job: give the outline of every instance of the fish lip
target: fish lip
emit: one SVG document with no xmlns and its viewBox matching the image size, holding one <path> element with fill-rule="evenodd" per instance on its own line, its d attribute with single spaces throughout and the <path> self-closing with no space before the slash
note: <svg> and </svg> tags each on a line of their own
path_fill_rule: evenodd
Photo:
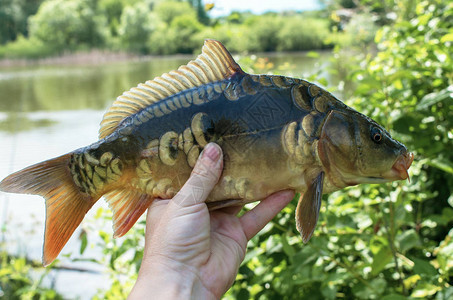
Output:
<svg viewBox="0 0 453 300">
<path fill-rule="evenodd" d="M 389 174 L 384 174 L 384 177 L 386 177 L 390 179 L 399 180 L 403 180 L 408 179 L 410 182 L 410 176 L 409 178 L 408 170 L 412 163 L 414 159 L 414 154 L 410 152 L 405 152 L 399 156 L 393 165 L 391 170 L 390 170 Z"/>
<path fill-rule="evenodd" d="M 388 182 L 390 181 L 410 179 L 409 177 L 408 170 L 412 163 L 414 159 L 414 154 L 412 153 L 404 152 L 398 156 L 393 165 L 391 169 L 377 176 L 373 176 L 355 177 L 350 179 L 346 181 L 347 185 L 356 185 L 362 183 L 369 183 L 376 184 Z"/>
</svg>

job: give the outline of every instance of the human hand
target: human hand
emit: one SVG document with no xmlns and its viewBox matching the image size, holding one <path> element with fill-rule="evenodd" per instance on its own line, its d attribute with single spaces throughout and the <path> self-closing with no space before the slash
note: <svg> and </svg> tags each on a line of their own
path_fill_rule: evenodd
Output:
<svg viewBox="0 0 453 300">
<path fill-rule="evenodd" d="M 219 179 L 223 166 L 222 152 L 219 146 L 211 143 L 206 146 L 187 182 L 173 199 L 154 201 L 148 210 L 146 225 L 145 250 L 137 281 L 128 299 L 142 299 L 146 298 L 161 299 L 219 299 L 232 285 L 245 255 L 247 242 L 263 228 L 275 215 L 289 203 L 294 196 L 293 191 L 284 191 L 273 194 L 240 217 L 235 216 L 243 207 L 231 207 L 209 212 L 205 200 Z"/>
</svg>

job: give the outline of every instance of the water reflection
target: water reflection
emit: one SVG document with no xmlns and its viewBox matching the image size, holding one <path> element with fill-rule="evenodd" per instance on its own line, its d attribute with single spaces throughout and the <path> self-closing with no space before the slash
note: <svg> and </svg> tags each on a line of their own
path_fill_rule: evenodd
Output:
<svg viewBox="0 0 453 300">
<path fill-rule="evenodd" d="M 181 57 L 177 57 L 116 62 L 108 64 L 77 66 L 36 66 L 25 69 L 23 67 L 0 70 L 0 111 L 10 112 L 59 111 L 59 110 L 104 109 L 120 94 L 141 82 L 148 80 L 174 69 L 187 62 L 195 56 Z M 295 54 L 278 54 L 269 57 L 269 62 L 278 67 L 284 63 L 289 63 L 290 69 L 281 71 L 297 77 L 302 77 L 320 69 L 320 64 L 327 63 L 330 53 L 322 53 L 319 58 L 309 58 L 304 54 L 299 53 Z"/>
<path fill-rule="evenodd" d="M 40 118 L 37 119 L 27 115 L 28 114 L 13 112 L 9 112 L 5 114 L 5 118 L 0 118 L 0 131 L 5 131 L 10 133 L 14 133 L 20 131 L 30 130 L 34 128 L 51 126 L 57 123 L 55 120 Z"/>
</svg>

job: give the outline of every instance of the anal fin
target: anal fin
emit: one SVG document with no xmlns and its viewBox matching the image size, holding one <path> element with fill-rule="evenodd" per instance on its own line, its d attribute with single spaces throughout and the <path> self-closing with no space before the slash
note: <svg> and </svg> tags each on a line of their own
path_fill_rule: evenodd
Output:
<svg viewBox="0 0 453 300">
<path fill-rule="evenodd" d="M 323 188 L 324 172 L 320 172 L 317 176 L 308 187 L 307 191 L 303 195 L 299 200 L 296 210 L 296 224 L 297 228 L 301 235 L 304 243 L 307 243 L 310 239 L 313 233 L 317 223 L 320 209 L 321 205 L 321 201 Z"/>
<path fill-rule="evenodd" d="M 114 190 L 103 196 L 113 212 L 113 222 L 114 236 L 115 238 L 123 236 L 136 222 L 149 206 L 153 200 L 152 196 L 140 192 L 132 189 L 124 189 L 120 190 Z"/>
</svg>

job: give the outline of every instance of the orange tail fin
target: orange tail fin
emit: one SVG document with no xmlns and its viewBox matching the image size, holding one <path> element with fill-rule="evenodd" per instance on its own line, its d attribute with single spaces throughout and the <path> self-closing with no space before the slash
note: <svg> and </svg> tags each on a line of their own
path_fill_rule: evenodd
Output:
<svg viewBox="0 0 453 300">
<path fill-rule="evenodd" d="M 46 217 L 45 234 L 43 252 L 43 265 L 47 266 L 56 258 L 84 217 L 86 213 L 99 198 L 99 197 L 94 198 L 87 194 L 81 192 L 72 179 L 68 165 L 72 154 L 67 154 L 56 158 L 33 165 L 10 175 L 0 182 L 0 190 L 5 192 L 42 195 L 46 200 Z"/>
</svg>

